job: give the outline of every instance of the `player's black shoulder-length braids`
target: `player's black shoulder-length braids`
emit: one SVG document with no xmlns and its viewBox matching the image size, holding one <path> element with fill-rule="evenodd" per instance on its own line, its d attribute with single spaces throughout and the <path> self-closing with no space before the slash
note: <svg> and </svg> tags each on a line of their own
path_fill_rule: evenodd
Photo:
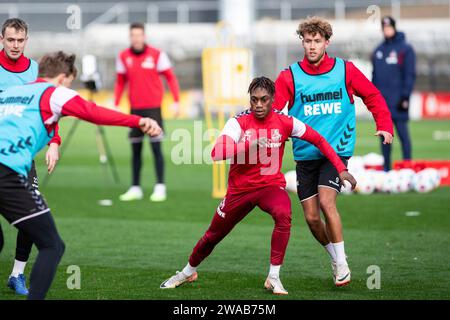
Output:
<svg viewBox="0 0 450 320">
<path fill-rule="evenodd" d="M 275 86 L 274 82 L 270 79 L 266 77 L 262 76 L 263 77 L 258 77 L 253 79 L 249 86 L 248 91 L 250 95 L 256 88 L 260 88 L 265 89 L 268 93 L 269 95 L 273 97 L 275 93 Z"/>
</svg>

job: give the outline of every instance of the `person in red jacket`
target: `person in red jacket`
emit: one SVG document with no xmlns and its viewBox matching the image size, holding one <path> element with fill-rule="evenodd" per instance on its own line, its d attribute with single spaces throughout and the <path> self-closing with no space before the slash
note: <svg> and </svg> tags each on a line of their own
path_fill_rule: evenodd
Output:
<svg viewBox="0 0 450 320">
<path fill-rule="evenodd" d="M 337 171 L 341 179 L 349 181 L 354 188 L 356 182 L 352 175 L 346 171 L 346 167 L 326 140 L 309 126 L 300 121 L 277 110 L 272 109 L 273 99 L 275 88 L 273 81 L 265 77 L 254 78 L 248 89 L 250 96 L 250 109 L 228 120 L 221 134 L 214 145 L 211 155 L 214 162 L 231 158 L 227 193 L 217 209 L 209 228 L 195 246 L 187 264 L 184 269 L 165 281 L 160 285 L 160 289 L 172 289 L 186 282 L 191 282 L 197 279 L 197 267 L 205 258 L 209 256 L 214 248 L 233 228 L 240 221 L 257 206 L 271 215 L 275 223 L 271 241 L 271 249 L 269 275 L 266 279 L 264 286 L 275 294 L 284 295 L 288 294 L 280 280 L 279 273 L 284 257 L 290 235 L 291 221 L 291 205 L 289 197 L 285 189 L 286 185 L 284 175 L 280 172 L 285 143 L 290 137 L 307 141 L 317 146 L 329 160 Z"/>
<path fill-rule="evenodd" d="M 154 118 L 162 128 L 163 122 L 161 112 L 161 105 L 164 92 L 164 88 L 161 76 L 166 79 L 174 100 L 173 109 L 177 117 L 179 110 L 179 85 L 170 61 L 166 53 L 158 49 L 146 44 L 145 25 L 137 22 L 130 25 L 130 38 L 131 46 L 120 53 L 116 62 L 117 79 L 115 86 L 115 105 L 118 106 L 126 84 L 128 84 L 128 92 L 132 114 Z M 140 182 L 142 143 L 144 137 L 141 131 L 136 129 L 131 129 L 129 135 L 132 148 L 132 184 L 128 191 L 119 197 L 123 201 L 139 200 L 143 198 L 143 193 Z M 150 197 L 150 201 L 166 201 L 166 187 L 164 183 L 164 161 L 161 143 L 163 136 L 149 138 L 155 161 L 156 182 L 153 193 Z"/>
<path fill-rule="evenodd" d="M 274 108 L 281 110 L 287 106 L 289 114 L 310 125 L 327 139 L 345 164 L 353 154 L 356 137 L 354 95 L 359 96 L 372 114 L 376 124 L 375 136 L 382 136 L 384 144 L 391 144 L 393 137 L 393 126 L 390 113 L 385 101 L 378 89 L 351 62 L 328 56 L 326 51 L 333 33 L 330 23 L 319 17 L 310 17 L 300 24 L 297 33 L 301 40 L 305 55 L 303 60 L 294 63 L 288 68 L 281 72 L 276 80 L 276 90 Z M 345 253 L 342 226 L 340 216 L 336 206 L 336 199 L 341 187 L 339 174 L 315 147 L 295 140 L 293 144 L 294 158 L 297 163 L 297 191 L 307 223 L 314 237 L 325 247 L 331 258 L 334 282 L 336 286 L 348 285 L 351 276 Z M 324 214 L 326 225 L 321 219 L 321 210 Z"/>
</svg>

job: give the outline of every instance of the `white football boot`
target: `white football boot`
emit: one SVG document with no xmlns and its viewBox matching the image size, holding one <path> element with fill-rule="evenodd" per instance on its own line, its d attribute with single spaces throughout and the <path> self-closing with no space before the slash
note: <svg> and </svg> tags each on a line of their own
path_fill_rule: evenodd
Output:
<svg viewBox="0 0 450 320">
<path fill-rule="evenodd" d="M 344 286 L 350 283 L 351 279 L 351 272 L 347 264 L 336 264 L 336 268 L 335 285 L 338 287 Z"/>
<path fill-rule="evenodd" d="M 284 289 L 284 288 L 279 277 L 274 277 L 269 275 L 265 281 L 264 286 L 267 290 L 271 290 L 275 295 L 287 295 L 288 293 L 288 291 Z"/>
<path fill-rule="evenodd" d="M 143 197 L 143 192 L 141 187 L 139 186 L 131 186 L 127 191 L 127 192 L 119 196 L 119 199 L 122 201 L 130 201 L 141 200 Z"/>
<path fill-rule="evenodd" d="M 166 188 L 165 184 L 161 184 L 159 183 L 155 185 L 154 188 L 152 195 L 150 196 L 150 200 L 154 202 L 160 202 L 165 201 L 167 197 L 166 192 Z"/>
<path fill-rule="evenodd" d="M 181 285 L 186 282 L 193 282 L 197 280 L 198 276 L 197 272 L 195 272 L 190 276 L 186 275 L 182 272 L 177 271 L 175 275 L 164 281 L 160 286 L 161 289 L 172 289 L 177 287 Z"/>
</svg>

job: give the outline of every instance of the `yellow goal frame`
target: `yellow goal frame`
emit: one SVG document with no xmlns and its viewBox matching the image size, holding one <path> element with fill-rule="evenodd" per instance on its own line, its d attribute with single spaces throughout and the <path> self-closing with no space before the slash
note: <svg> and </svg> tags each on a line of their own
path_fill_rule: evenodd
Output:
<svg viewBox="0 0 450 320">
<path fill-rule="evenodd" d="M 225 124 L 225 114 L 233 116 L 237 108 L 244 109 L 248 102 L 248 96 L 246 91 L 250 81 L 251 73 L 252 51 L 247 48 L 239 48 L 234 46 L 233 41 L 228 44 L 223 43 L 217 46 L 205 48 L 202 53 L 202 71 L 204 102 L 205 120 L 209 133 L 215 129 L 222 130 Z M 213 162 L 212 169 L 212 198 L 224 198 L 226 191 L 226 161 Z M 219 23 L 218 28 L 219 32 L 225 30 L 226 25 Z M 214 138 L 210 133 L 210 142 L 214 145 Z M 217 118 L 217 125 L 216 127 L 213 118 L 215 114 Z"/>
</svg>

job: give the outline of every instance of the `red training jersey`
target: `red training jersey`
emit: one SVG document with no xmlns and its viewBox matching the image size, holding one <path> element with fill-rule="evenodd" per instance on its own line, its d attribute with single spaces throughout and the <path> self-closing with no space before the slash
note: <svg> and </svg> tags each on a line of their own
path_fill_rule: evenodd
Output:
<svg viewBox="0 0 450 320">
<path fill-rule="evenodd" d="M 372 114 L 376 123 L 377 130 L 386 131 L 393 135 L 393 125 L 390 112 L 384 99 L 380 92 L 351 61 L 345 61 L 346 83 L 346 88 L 352 104 L 354 102 L 353 95 L 360 97 L 368 109 Z M 281 71 L 275 82 L 275 95 L 273 107 L 281 111 L 287 104 L 289 109 L 292 107 L 295 93 L 294 82 L 290 68 Z M 333 68 L 335 60 L 326 54 L 321 63 L 317 66 L 311 63 L 305 58 L 300 63 L 301 68 L 310 74 L 320 74 L 329 72 Z"/>
<path fill-rule="evenodd" d="M 339 173 L 347 169 L 327 141 L 319 134 L 309 126 L 297 119 L 286 115 L 274 108 L 264 119 L 257 119 L 249 109 L 228 120 L 211 153 L 213 160 L 222 160 L 231 158 L 232 162 L 230 166 L 228 182 L 228 193 L 237 193 L 250 191 L 267 186 L 277 186 L 285 188 L 286 184 L 284 176 L 281 172 L 285 143 L 289 137 L 303 139 L 315 145 L 330 161 L 336 168 Z M 261 138 L 267 138 L 267 143 L 265 147 L 257 147 L 251 142 Z"/>
<path fill-rule="evenodd" d="M 116 61 L 116 66 L 117 78 L 115 86 L 115 106 L 119 105 L 122 94 L 127 83 L 130 103 L 132 109 L 158 108 L 161 104 L 164 92 L 164 86 L 160 77 L 161 75 L 165 77 L 175 102 L 179 102 L 179 86 L 170 61 L 167 54 L 156 48 L 146 45 L 143 52 L 138 53 L 133 52 L 131 48 L 127 48 L 120 53 Z"/>
</svg>

